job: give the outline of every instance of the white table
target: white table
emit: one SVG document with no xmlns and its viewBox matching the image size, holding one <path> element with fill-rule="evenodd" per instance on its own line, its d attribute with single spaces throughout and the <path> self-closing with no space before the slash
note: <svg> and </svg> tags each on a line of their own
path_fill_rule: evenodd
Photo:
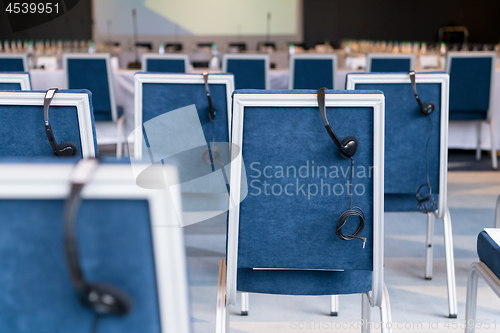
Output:
<svg viewBox="0 0 500 333">
<path fill-rule="evenodd" d="M 134 75 L 136 71 L 132 70 L 118 70 L 114 72 L 116 99 L 118 105 L 123 107 L 127 120 L 127 134 L 133 130 L 134 108 Z M 469 149 L 475 149 L 477 141 L 477 128 L 476 124 L 469 122 L 450 122 L 448 148 Z M 40 70 L 30 70 L 32 84 L 33 90 L 45 90 L 52 87 L 64 88 L 65 81 L 63 70 L 50 71 Z M 500 147 L 500 70 L 498 67 L 495 73 L 495 81 L 493 91 L 492 115 L 497 147 Z M 271 89 L 288 89 L 289 72 L 288 69 L 278 69 L 270 71 Z M 335 80 L 335 89 L 341 90 L 345 88 L 346 73 L 356 72 L 351 70 L 338 69 Z M 487 150 L 491 150 L 491 144 L 489 126 L 483 125 L 482 134 L 482 149 Z"/>
</svg>

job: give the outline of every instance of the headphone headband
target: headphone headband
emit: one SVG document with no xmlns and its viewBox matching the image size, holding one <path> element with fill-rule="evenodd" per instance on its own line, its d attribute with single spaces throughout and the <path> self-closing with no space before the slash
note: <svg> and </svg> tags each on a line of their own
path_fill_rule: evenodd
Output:
<svg viewBox="0 0 500 333">
<path fill-rule="evenodd" d="M 56 156 L 73 156 L 77 155 L 78 151 L 77 147 L 74 143 L 70 142 L 64 142 L 58 146 L 50 124 L 49 119 L 49 113 L 50 105 L 55 94 L 58 88 L 51 88 L 46 91 L 44 98 L 44 103 L 43 107 L 44 113 L 44 120 L 45 132 L 50 145 Z"/>
<path fill-rule="evenodd" d="M 433 102 L 428 102 L 424 104 L 421 101 L 417 91 L 416 84 L 416 74 L 414 70 L 413 70 L 409 72 L 410 80 L 413 92 L 414 92 L 414 96 L 420 108 L 421 113 L 424 115 L 430 115 L 434 110 L 435 106 Z"/>
<path fill-rule="evenodd" d="M 209 88 L 208 81 L 208 76 L 209 76 L 208 72 L 204 72 L 206 73 L 203 73 L 203 76 L 205 88 L 206 93 L 209 106 L 208 115 L 210 122 L 213 122 L 216 112 L 215 108 L 213 105 Z"/>
<path fill-rule="evenodd" d="M 332 140 L 336 146 L 340 149 L 341 149 L 341 143 L 337 136 L 336 135 L 328 121 L 326 114 L 326 101 L 325 103 L 326 96 L 325 92 L 328 88 L 322 88 L 318 90 L 317 95 L 318 104 L 321 116 L 325 127 Z"/>
<path fill-rule="evenodd" d="M 333 130 L 331 126 L 328 121 L 326 114 L 326 105 L 325 98 L 326 100 L 325 92 L 328 88 L 322 88 L 317 91 L 317 96 L 318 104 L 321 116 L 326 129 L 330 137 L 336 146 L 337 146 L 342 157 L 347 158 L 351 158 L 355 154 L 357 149 L 358 143 L 356 138 L 352 136 L 347 137 L 341 142 Z"/>
<path fill-rule="evenodd" d="M 71 189 L 70 194 L 66 202 L 64 213 L 64 242 L 67 261 L 73 286 L 77 291 L 80 296 L 84 295 L 88 285 L 85 281 L 78 258 L 78 253 L 75 232 L 75 220 L 78 209 L 81 204 L 81 192 L 84 186 L 90 179 L 97 167 L 98 163 L 97 159 L 82 159 L 77 164 L 73 170 L 71 176 Z"/>
<path fill-rule="evenodd" d="M 74 168 L 71 177 L 71 191 L 64 208 L 64 247 L 68 266 L 72 283 L 83 305 L 93 310 L 98 315 L 113 314 L 124 315 L 129 311 L 132 304 L 130 297 L 124 292 L 114 286 L 101 283 L 88 283 L 85 279 L 81 267 L 78 254 L 75 231 L 75 222 L 78 210 L 81 205 L 81 192 L 86 183 L 91 179 L 98 165 L 98 159 L 81 159 Z"/>
</svg>

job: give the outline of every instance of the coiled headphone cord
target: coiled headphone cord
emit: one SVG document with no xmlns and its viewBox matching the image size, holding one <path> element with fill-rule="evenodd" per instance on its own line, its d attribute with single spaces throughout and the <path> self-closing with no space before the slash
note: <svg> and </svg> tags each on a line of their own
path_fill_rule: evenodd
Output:
<svg viewBox="0 0 500 333">
<path fill-rule="evenodd" d="M 354 165 L 354 161 L 351 156 L 351 165 L 350 190 L 349 194 L 350 198 L 350 209 L 342 213 L 338 219 L 336 226 L 335 234 L 341 239 L 347 241 L 355 239 L 359 239 L 363 241 L 363 248 L 365 248 L 366 238 L 359 236 L 363 230 L 365 225 L 365 215 L 362 209 L 356 206 L 352 207 L 353 183 Z M 343 234 L 342 229 L 347 222 L 348 218 L 353 216 L 357 217 L 359 220 L 359 224 L 357 228 L 353 234 Z"/>
<path fill-rule="evenodd" d="M 426 145 L 425 160 L 425 167 L 426 171 L 427 183 L 422 184 L 417 191 L 416 196 L 418 203 L 418 208 L 420 212 L 428 214 L 437 210 L 437 206 L 436 202 L 432 199 L 432 188 L 430 184 L 430 179 L 428 169 L 428 153 L 429 145 L 433 128 L 433 123 L 431 117 L 429 116 L 430 125 L 430 129 L 429 134 Z M 428 196 L 422 196 L 420 192 L 426 185 L 429 189 Z"/>
</svg>

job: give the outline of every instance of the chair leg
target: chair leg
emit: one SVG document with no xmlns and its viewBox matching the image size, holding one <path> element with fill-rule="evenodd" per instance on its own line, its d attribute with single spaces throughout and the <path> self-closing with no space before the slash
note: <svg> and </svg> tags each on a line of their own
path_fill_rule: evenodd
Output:
<svg viewBox="0 0 500 333">
<path fill-rule="evenodd" d="M 367 294 L 362 294 L 362 333 L 370 333 L 370 321 L 371 307 Z"/>
<path fill-rule="evenodd" d="M 226 300 L 226 263 L 224 259 L 221 259 L 219 265 L 219 275 L 217 289 L 217 298 L 216 321 L 216 333 L 229 333 L 229 317 L 228 306 Z"/>
<path fill-rule="evenodd" d="M 472 268 L 470 269 L 467 285 L 466 308 L 465 329 L 465 333 L 474 333 L 475 331 L 476 315 L 477 299 L 478 277 L 478 273 Z"/>
<path fill-rule="evenodd" d="M 339 296 L 337 295 L 331 295 L 330 298 L 330 315 L 333 316 L 338 316 L 339 306 Z"/>
<path fill-rule="evenodd" d="M 241 296 L 241 303 L 242 301 L 241 310 L 241 315 L 243 316 L 247 316 L 249 311 L 249 293 L 242 293 Z"/>
<path fill-rule="evenodd" d="M 476 159 L 478 162 L 481 158 L 481 147 L 482 123 L 480 120 L 477 125 L 477 130 L 478 134 L 477 141 L 476 155 Z"/>
<path fill-rule="evenodd" d="M 389 296 L 388 291 L 385 284 L 384 285 L 383 290 L 383 294 L 382 303 L 380 308 L 381 324 L 381 332 L 384 333 L 392 333 L 392 318 L 390 304 Z"/>
<path fill-rule="evenodd" d="M 497 160 L 496 144 L 495 140 L 494 127 L 493 122 L 491 119 L 489 125 L 490 125 L 491 145 L 491 150 L 492 164 L 492 168 L 494 169 L 498 169 Z"/>
<path fill-rule="evenodd" d="M 426 246 L 426 250 L 425 279 L 431 281 L 433 273 L 433 246 L 434 224 L 434 213 L 427 213 L 427 233 Z"/>
<path fill-rule="evenodd" d="M 446 208 L 443 221 L 444 225 L 444 235 L 445 251 L 447 270 L 447 287 L 448 291 L 449 311 L 449 318 L 457 318 L 457 306 L 456 289 L 455 274 L 453 242 L 452 229 L 450 213 L 448 208 Z"/>
</svg>

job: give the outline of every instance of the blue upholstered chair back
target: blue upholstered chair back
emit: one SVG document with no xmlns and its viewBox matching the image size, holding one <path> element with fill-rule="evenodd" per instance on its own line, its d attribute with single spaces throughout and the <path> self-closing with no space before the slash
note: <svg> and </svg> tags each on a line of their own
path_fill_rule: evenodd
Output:
<svg viewBox="0 0 500 333">
<path fill-rule="evenodd" d="M 148 71 L 154 72 L 177 73 L 185 73 L 186 71 L 184 60 L 178 60 L 170 59 L 172 60 L 163 59 L 165 60 L 155 59 L 147 59 L 147 67 Z"/>
<path fill-rule="evenodd" d="M 408 72 L 413 69 L 413 61 L 414 57 L 410 55 L 393 55 L 389 54 L 384 56 L 385 55 L 369 55 L 367 60 L 371 63 L 368 66 L 369 72 L 383 72 L 387 73 L 404 72 Z"/>
<path fill-rule="evenodd" d="M 8 105 L 2 104 L 0 95 L 0 157 L 32 157 L 53 156 L 54 152 L 49 144 L 45 131 L 44 122 L 43 105 L 26 105 L 24 95 L 20 95 L 18 105 Z M 82 155 L 82 135 L 86 135 L 80 132 L 80 125 L 76 106 L 71 105 L 65 106 L 54 106 L 50 107 L 49 117 L 51 126 L 55 137 L 58 144 L 68 141 L 76 144 L 78 148 L 80 158 Z M 94 150 L 97 156 L 97 148 L 91 99 L 91 92 L 84 90 L 60 90 L 55 94 L 68 93 L 74 93 L 87 94 L 90 106 L 90 113 L 92 125 L 92 134 L 94 145 Z M 45 92 L 37 91 L 20 91 L 19 94 L 40 94 Z M 43 94 L 39 99 L 43 102 Z"/>
<path fill-rule="evenodd" d="M 385 202 L 384 207 L 386 212 L 407 211 L 418 211 L 418 203 L 416 199 L 416 193 L 421 184 L 427 183 L 426 172 L 426 146 L 432 119 L 432 130 L 428 153 L 428 167 L 430 183 L 432 187 L 433 199 L 438 203 L 440 188 L 440 171 L 442 167 L 440 161 L 441 125 L 441 114 L 442 88 L 440 83 L 417 83 L 417 90 L 422 102 L 434 102 L 436 110 L 429 116 L 423 116 L 415 99 L 413 91 L 410 83 L 386 83 L 382 80 L 378 83 L 355 83 L 355 90 L 379 90 L 383 92 L 385 97 L 385 171 L 384 175 L 385 195 Z M 348 74 L 348 82 L 350 76 L 370 76 L 366 74 Z M 418 76 L 433 75 L 433 73 L 418 73 Z M 401 73 L 407 79 L 407 73 Z M 394 74 L 387 74 L 388 78 Z"/>
<path fill-rule="evenodd" d="M 67 266 L 63 243 L 63 200 L 44 200 L 0 199 L 0 258 L 0 282 L 2 293 L 0 300 L 0 310 L 3 315 L 0 321 L 0 332 L 28 333 L 74 332 L 76 327 L 83 332 L 89 331 L 94 314 L 80 303 L 72 286 Z M 133 300 L 131 311 L 126 317 L 111 316 L 101 319 L 99 331 L 112 333 L 125 332 L 161 332 L 160 325 L 157 284 L 153 251 L 149 206 L 146 200 L 84 200 L 77 216 L 77 233 L 79 254 L 83 271 L 87 280 L 93 282 L 105 282 L 116 286 L 127 292 Z"/>
<path fill-rule="evenodd" d="M 325 58 L 315 57 L 309 57 L 309 58 L 300 56 L 291 58 L 291 68 L 293 65 L 293 76 L 291 79 L 290 89 L 319 89 L 323 87 L 330 89 L 334 88 L 335 73 L 337 64 L 336 57 Z"/>
<path fill-rule="evenodd" d="M 209 87 L 213 105 L 216 111 L 214 122 L 214 131 L 208 117 L 209 106 L 203 80 L 201 74 L 180 74 L 175 74 L 176 79 L 171 79 L 177 83 L 147 83 L 148 79 L 158 82 L 158 76 L 170 76 L 166 74 L 153 74 L 148 72 L 139 74 L 145 77 L 142 86 L 142 96 L 135 96 L 142 99 L 142 120 L 143 124 L 160 115 L 195 104 L 205 141 L 202 145 L 213 142 L 215 132 L 215 142 L 230 142 L 229 131 L 228 99 L 233 90 L 233 77 L 229 75 L 210 74 L 209 82 L 215 77 L 224 78 L 220 83 L 209 83 Z M 186 211 L 226 211 L 228 202 L 226 188 L 215 181 L 211 181 L 201 188 L 197 184 L 189 183 L 182 184 L 181 191 L 185 193 L 191 193 L 211 195 L 211 199 L 183 195 L 183 206 Z M 204 171 L 211 172 L 211 166 L 203 162 L 202 165 L 197 164 L 201 159 L 202 154 L 205 150 L 195 138 L 191 138 L 194 145 L 200 147 L 200 156 L 193 152 L 196 156 L 196 161 L 186 162 L 177 161 L 180 170 L 181 178 L 190 173 Z M 145 130 L 148 140 L 146 144 L 153 151 L 158 152 L 162 149 L 149 138 L 151 126 L 155 126 L 150 124 Z M 167 142 L 172 141 L 172 133 L 163 130 L 161 141 L 156 138 L 156 142 Z M 229 156 L 228 145 L 220 144 L 218 148 L 224 156 Z M 185 83 L 190 78 L 195 78 L 200 83 Z M 175 118 L 181 123 L 186 120 Z M 188 159 L 193 157 L 187 152 Z M 147 153 L 143 150 L 143 157 Z M 157 155 L 161 158 L 166 157 Z M 190 143 L 186 144 L 192 147 Z"/>
<path fill-rule="evenodd" d="M 23 54 L 0 54 L 0 72 L 24 72 L 29 68 L 25 68 L 25 55 Z"/>
<path fill-rule="evenodd" d="M 189 60 L 188 55 L 176 54 L 143 54 L 142 63 L 143 67 L 142 70 L 147 72 L 170 73 L 185 73 L 189 72 Z"/>
<path fill-rule="evenodd" d="M 479 53 L 474 53 L 468 58 L 467 53 L 453 54 L 448 55 L 448 61 L 447 68 L 450 75 L 450 120 L 486 120 L 489 115 L 491 89 L 493 85 L 493 74 L 495 63 L 495 55 L 491 53 Z"/>
<path fill-rule="evenodd" d="M 267 74 L 269 63 L 264 59 L 262 57 L 253 59 L 249 57 L 236 58 L 236 55 L 232 55 L 223 61 L 223 66 L 222 71 L 224 72 L 233 74 L 235 82 L 235 89 L 264 89 L 268 88 L 267 83 Z"/>
<path fill-rule="evenodd" d="M 143 123 L 148 121 L 162 114 L 190 105 L 195 104 L 207 143 L 212 141 L 212 124 L 209 120 L 208 115 L 208 109 L 209 107 L 204 85 L 203 83 L 196 84 L 176 83 L 142 83 L 142 115 Z M 216 142 L 228 142 L 229 138 L 227 103 L 228 98 L 225 84 L 210 84 L 209 87 L 213 105 L 216 110 L 215 126 Z M 201 75 L 195 74 L 184 74 L 191 75 L 201 77 Z"/>
<path fill-rule="evenodd" d="M 373 178 L 368 174 L 373 162 L 373 107 L 327 107 L 328 118 L 339 138 L 356 135 L 360 146 L 354 157 L 355 168 L 354 187 L 359 195 L 353 195 L 353 205 L 361 207 L 366 215 L 366 225 L 361 235 L 368 239 L 364 250 L 360 240 L 344 241 L 335 236 L 335 224 L 340 214 L 349 208 L 349 198 L 346 186 L 350 176 L 351 161 L 341 158 L 336 147 L 326 131 L 317 107 L 244 107 L 242 153 L 249 185 L 247 198 L 240 203 L 237 281 L 237 291 L 297 295 L 324 295 L 368 292 L 372 287 L 373 251 Z M 241 90 L 233 94 L 316 94 L 315 90 L 287 90 L 277 91 Z M 382 94 L 379 92 L 330 91 L 326 94 Z M 344 230 L 352 233 L 357 225 L 355 221 Z"/>
<path fill-rule="evenodd" d="M 30 77 L 29 73 L 21 72 L 0 72 L 0 90 L 23 90 L 23 84 L 21 83 L 27 79 L 27 87 L 25 87 L 25 90 L 30 90 L 31 88 Z"/>
<path fill-rule="evenodd" d="M 113 120 L 113 106 L 112 93 L 112 78 L 108 71 L 106 59 L 101 57 L 97 58 L 91 58 L 85 57 L 77 58 L 71 57 L 67 59 L 66 69 L 69 89 L 89 89 L 92 93 L 95 121 L 109 121 Z"/>
<path fill-rule="evenodd" d="M 21 90 L 21 85 L 20 83 L 16 83 L 2 82 L 1 77 L 0 78 L 0 90 L 7 90 L 5 91 L 12 90 Z"/>
</svg>

